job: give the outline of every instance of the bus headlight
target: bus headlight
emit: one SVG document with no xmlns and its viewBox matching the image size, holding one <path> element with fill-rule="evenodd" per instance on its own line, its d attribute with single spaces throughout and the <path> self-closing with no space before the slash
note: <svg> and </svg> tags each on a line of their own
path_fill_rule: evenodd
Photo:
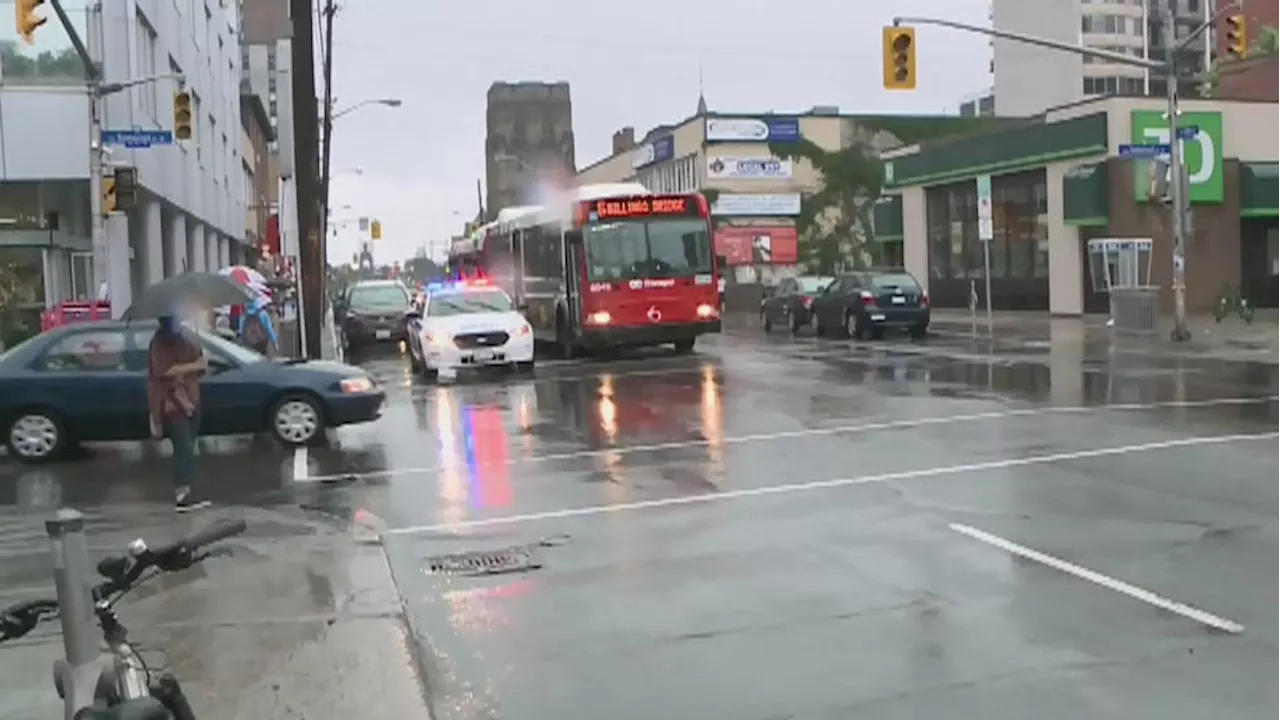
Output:
<svg viewBox="0 0 1280 720">
<path fill-rule="evenodd" d="M 588 323 L 596 325 L 608 325 L 611 321 L 611 315 L 606 311 L 598 311 L 590 314 L 587 318 Z"/>
<path fill-rule="evenodd" d="M 715 317 L 717 315 L 717 311 L 714 306 L 707 304 L 702 304 L 697 307 L 696 311 L 698 318 L 707 319 Z"/>
</svg>

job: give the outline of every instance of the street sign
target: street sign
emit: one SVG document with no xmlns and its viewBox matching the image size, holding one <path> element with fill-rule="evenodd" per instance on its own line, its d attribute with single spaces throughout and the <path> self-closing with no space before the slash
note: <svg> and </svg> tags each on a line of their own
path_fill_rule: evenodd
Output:
<svg viewBox="0 0 1280 720">
<path fill-rule="evenodd" d="M 991 179 L 990 175 L 981 175 L 976 178 L 977 186 L 978 222 L 979 239 L 983 242 L 991 242 L 994 236 Z"/>
<path fill-rule="evenodd" d="M 122 146 L 133 149 L 142 149 L 149 148 L 155 145 L 172 145 L 175 141 L 171 130 L 103 130 L 101 134 L 101 141 L 103 145 L 109 145 Z"/>
<path fill-rule="evenodd" d="M 1183 140 L 1189 140 L 1196 139 L 1200 131 L 1200 127 L 1193 125 L 1179 127 L 1177 130 L 1177 138 Z"/>
<path fill-rule="evenodd" d="M 1118 146 L 1118 156 L 1122 158 L 1154 158 L 1170 154 L 1172 147 L 1168 144 L 1159 144 L 1137 145 L 1123 144 Z"/>
</svg>

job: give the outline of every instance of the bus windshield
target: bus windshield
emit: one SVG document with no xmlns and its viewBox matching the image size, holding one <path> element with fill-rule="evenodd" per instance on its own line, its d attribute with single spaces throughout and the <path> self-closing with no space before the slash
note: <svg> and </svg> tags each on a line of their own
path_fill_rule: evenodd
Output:
<svg viewBox="0 0 1280 720">
<path fill-rule="evenodd" d="M 626 221 L 591 225 L 584 228 L 588 281 L 597 282 L 649 278 L 682 277 L 712 272 L 711 242 L 707 223 L 704 219 L 682 218 L 644 221 Z"/>
</svg>

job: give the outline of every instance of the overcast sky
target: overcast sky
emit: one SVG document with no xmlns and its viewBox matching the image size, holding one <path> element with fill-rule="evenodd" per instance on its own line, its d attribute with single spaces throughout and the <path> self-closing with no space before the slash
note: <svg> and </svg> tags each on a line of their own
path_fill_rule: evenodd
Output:
<svg viewBox="0 0 1280 720">
<path fill-rule="evenodd" d="M 803 111 L 815 105 L 838 105 L 843 113 L 955 114 L 960 99 L 989 85 L 987 38 L 933 28 L 918 29 L 918 91 L 892 94 L 881 89 L 880 30 L 895 15 L 922 15 L 986 25 L 988 0 L 900 0 L 878 3 L 843 0 L 651 0 L 641 3 L 602 3 L 583 0 L 427 2 L 420 0 L 345 0 L 335 21 L 334 90 L 338 108 L 369 98 L 390 97 L 404 101 L 401 108 L 365 107 L 337 121 L 334 131 L 332 195 L 336 218 L 379 217 L 384 239 L 374 248 L 378 263 L 406 258 L 425 245 L 441 256 L 448 239 L 477 208 L 475 184 L 484 175 L 485 93 L 493 81 L 568 81 L 571 86 L 577 163 L 580 168 L 609 155 L 611 133 L 630 124 L 641 135 L 655 125 L 683 119 L 695 111 L 701 65 L 708 107 L 717 112 Z M 330 261 L 350 260 L 360 237 L 354 221 L 330 241 Z"/>
</svg>

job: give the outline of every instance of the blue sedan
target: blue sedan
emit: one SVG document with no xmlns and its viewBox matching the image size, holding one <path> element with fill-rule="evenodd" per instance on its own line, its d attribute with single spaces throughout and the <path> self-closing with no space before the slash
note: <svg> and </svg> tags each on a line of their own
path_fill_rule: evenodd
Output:
<svg viewBox="0 0 1280 720">
<path fill-rule="evenodd" d="M 10 456 L 22 461 L 39 462 L 56 458 L 68 448 L 82 442 L 143 440 L 149 437 L 146 379 L 148 348 L 156 323 L 135 321 L 77 324 L 42 333 L 0 355 L 0 424 Z M 381 414 L 386 394 L 367 373 L 353 366 L 327 361 L 274 360 L 209 333 L 199 335 L 210 370 L 202 380 L 202 436 L 270 432 L 286 446 L 308 445 L 321 437 L 326 428 L 375 420 Z"/>
</svg>

